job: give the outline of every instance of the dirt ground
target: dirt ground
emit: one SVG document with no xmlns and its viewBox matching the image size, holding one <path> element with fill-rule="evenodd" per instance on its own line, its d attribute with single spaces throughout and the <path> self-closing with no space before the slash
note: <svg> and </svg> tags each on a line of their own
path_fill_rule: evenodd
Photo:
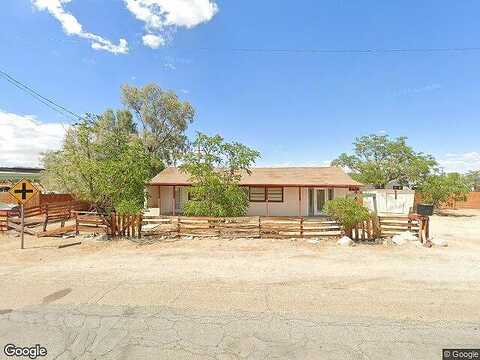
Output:
<svg viewBox="0 0 480 360">
<path fill-rule="evenodd" d="M 2 280 L 2 295 L 0 299 L 0 309 L 13 309 L 52 301 L 59 304 L 164 305 L 182 308 L 221 311 L 230 309 L 263 311 L 268 309 L 282 313 L 356 315 L 387 318 L 436 321 L 441 320 L 480 321 L 480 211 L 475 210 L 448 211 L 441 216 L 432 216 L 431 235 L 448 241 L 449 247 L 422 248 L 412 244 L 390 247 L 379 245 L 361 245 L 350 248 L 339 247 L 331 240 L 313 244 L 306 241 L 274 240 L 204 240 L 181 240 L 142 245 L 126 240 L 112 241 L 97 241 L 90 239 L 38 239 L 26 236 L 26 250 L 18 250 L 20 239 L 11 235 L 0 235 L 0 276 Z M 78 241 L 83 241 L 80 246 L 58 249 L 59 244 Z M 47 296 L 58 293 L 59 297 L 52 300 Z"/>
</svg>

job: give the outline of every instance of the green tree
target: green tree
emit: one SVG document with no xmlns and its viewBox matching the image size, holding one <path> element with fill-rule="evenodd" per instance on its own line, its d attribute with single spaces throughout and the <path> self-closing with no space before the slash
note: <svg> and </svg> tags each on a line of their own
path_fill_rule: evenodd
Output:
<svg viewBox="0 0 480 360">
<path fill-rule="evenodd" d="M 45 169 L 42 175 L 42 181 L 48 189 L 71 193 L 77 198 L 93 203 L 98 210 L 108 212 L 115 210 L 120 213 L 136 213 L 142 209 L 144 204 L 144 189 L 145 183 L 150 177 L 152 160 L 150 154 L 145 149 L 137 134 L 131 114 L 127 111 L 119 111 L 115 112 L 110 110 L 99 116 L 89 115 L 77 125 L 68 129 L 64 141 L 62 149 L 58 151 L 46 153 L 43 158 L 43 162 Z"/>
<path fill-rule="evenodd" d="M 350 170 L 354 179 L 363 183 L 375 185 L 376 187 L 383 188 L 391 181 L 398 181 L 401 185 L 413 187 L 422 182 L 423 179 L 432 172 L 436 170 L 437 164 L 434 158 L 430 155 L 414 151 L 406 142 L 407 137 L 399 137 L 395 139 L 391 139 L 388 135 L 371 135 L 358 138 L 354 141 L 355 150 L 353 155 L 349 155 L 345 153 L 341 154 L 337 159 L 332 162 L 332 166 L 339 166 L 344 167 Z"/>
<path fill-rule="evenodd" d="M 190 103 L 181 101 L 176 94 L 170 91 L 165 91 L 155 84 L 150 84 L 143 87 L 137 87 L 126 85 L 122 86 L 122 100 L 126 107 L 134 113 L 136 118 L 141 125 L 140 134 L 145 146 L 151 154 L 160 159 L 165 163 L 170 165 L 180 158 L 184 152 L 188 150 L 188 140 L 185 133 L 188 127 L 193 121 L 195 113 L 194 109 Z"/>
<path fill-rule="evenodd" d="M 427 177 L 419 188 L 423 203 L 433 204 L 436 209 L 443 203 L 445 203 L 450 200 L 461 201 L 466 201 L 466 196 L 470 190 L 463 177 L 457 173 L 451 173 L 447 174 L 433 175 Z"/>
<path fill-rule="evenodd" d="M 250 169 L 260 154 L 244 145 L 236 142 L 228 143 L 219 135 L 211 137 L 198 132 L 192 150 L 185 155 L 180 169 L 191 177 L 192 185 L 189 189 L 189 198 L 184 207 L 184 213 L 188 216 L 206 216 L 221 217 L 244 216 L 248 209 L 248 193 L 238 185 L 244 173 L 250 174 Z"/>
<path fill-rule="evenodd" d="M 476 170 L 478 171 L 470 171 L 466 174 L 464 175 L 464 179 L 468 187 L 473 191 L 480 191 L 480 170 Z"/>
<path fill-rule="evenodd" d="M 326 202 L 324 210 L 326 214 L 341 224 L 345 232 L 348 236 L 352 236 L 352 230 L 357 224 L 361 223 L 370 219 L 370 214 L 368 209 L 358 203 L 355 199 L 349 198 L 338 198 L 333 200 Z"/>
</svg>

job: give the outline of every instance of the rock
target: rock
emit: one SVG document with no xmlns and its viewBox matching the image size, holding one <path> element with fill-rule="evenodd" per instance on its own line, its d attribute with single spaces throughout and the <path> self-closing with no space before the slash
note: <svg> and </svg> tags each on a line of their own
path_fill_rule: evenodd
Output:
<svg viewBox="0 0 480 360">
<path fill-rule="evenodd" d="M 71 233 L 67 234 L 65 234 L 61 237 L 64 239 L 73 238 L 75 237 L 75 234 Z"/>
<path fill-rule="evenodd" d="M 391 240 L 395 245 L 403 245 L 407 242 L 406 241 L 401 235 L 396 235 L 392 237 Z"/>
<path fill-rule="evenodd" d="M 392 237 L 392 241 L 396 244 L 398 245 L 402 245 L 406 243 L 408 241 L 418 241 L 418 238 L 414 233 L 407 231 L 396 235 Z"/>
<path fill-rule="evenodd" d="M 400 234 L 400 236 L 402 236 L 404 240 L 409 241 L 418 241 L 418 237 L 413 233 L 409 231 L 407 231 Z"/>
<path fill-rule="evenodd" d="M 108 235 L 104 234 L 99 236 L 98 236 L 94 238 L 94 240 L 99 241 L 108 241 L 109 239 Z"/>
<path fill-rule="evenodd" d="M 425 247 L 430 248 L 434 245 L 433 244 L 430 240 L 426 240 L 423 245 Z"/>
<path fill-rule="evenodd" d="M 306 241 L 311 244 L 315 244 L 315 245 L 320 243 L 320 241 L 316 239 L 310 239 Z"/>
<path fill-rule="evenodd" d="M 192 236 L 186 236 L 182 238 L 182 240 L 186 240 L 189 241 L 194 240 L 194 237 Z"/>
<path fill-rule="evenodd" d="M 337 241 L 337 245 L 344 246 L 355 246 L 355 242 L 354 244 L 353 240 L 346 236 L 343 237 Z"/>
<path fill-rule="evenodd" d="M 393 242 L 392 238 L 385 238 L 383 241 L 382 245 L 386 247 L 391 247 L 397 245 Z"/>
<path fill-rule="evenodd" d="M 432 238 L 430 239 L 433 245 L 439 247 L 448 247 L 448 242 L 444 239 Z"/>
</svg>

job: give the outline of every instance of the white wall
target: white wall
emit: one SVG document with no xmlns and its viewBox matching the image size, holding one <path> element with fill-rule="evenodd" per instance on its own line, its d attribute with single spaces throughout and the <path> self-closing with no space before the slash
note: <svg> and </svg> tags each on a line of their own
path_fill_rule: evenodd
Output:
<svg viewBox="0 0 480 360">
<path fill-rule="evenodd" d="M 263 202 L 259 203 L 250 201 L 247 215 L 252 216 L 267 216 L 267 212 L 269 216 L 299 216 L 299 192 L 298 187 L 284 187 L 284 200 L 282 203 L 268 202 L 270 203 Z M 308 193 L 306 188 L 302 188 L 302 202 L 301 217 L 308 213 Z M 268 211 L 266 210 L 268 205 Z"/>
<path fill-rule="evenodd" d="M 259 203 L 250 201 L 247 216 L 266 216 L 268 212 L 268 216 L 299 216 L 299 192 L 298 187 L 284 187 L 284 201 L 281 203 L 275 203 L 271 202 L 267 204 L 266 202 Z M 149 207 L 154 208 L 160 208 L 160 214 L 172 214 L 173 196 L 173 186 L 149 186 L 147 190 L 150 196 L 148 200 Z M 300 216 L 308 216 L 308 188 L 302 188 L 301 212 Z M 345 197 L 349 194 L 354 194 L 345 188 L 334 188 L 334 198 Z M 181 195 L 181 203 L 184 204 L 187 200 L 187 187 L 180 187 Z"/>
<path fill-rule="evenodd" d="M 369 190 L 363 191 L 363 203 L 370 211 L 375 211 L 374 197 L 368 195 L 374 195 L 376 199 L 377 211 L 378 213 L 389 214 L 408 214 L 414 203 L 415 191 L 409 190 L 374 189 L 376 190 Z"/>
<path fill-rule="evenodd" d="M 268 203 L 268 212 L 269 216 L 299 216 L 299 196 L 298 187 L 284 187 L 284 203 Z M 267 203 L 259 203 L 251 202 L 248 211 L 247 215 L 252 216 L 267 216 Z M 302 188 L 301 212 L 300 216 L 308 216 L 308 188 Z M 352 195 L 355 193 L 350 191 L 346 188 L 334 188 L 334 198 L 344 198 L 348 195 Z"/>
</svg>

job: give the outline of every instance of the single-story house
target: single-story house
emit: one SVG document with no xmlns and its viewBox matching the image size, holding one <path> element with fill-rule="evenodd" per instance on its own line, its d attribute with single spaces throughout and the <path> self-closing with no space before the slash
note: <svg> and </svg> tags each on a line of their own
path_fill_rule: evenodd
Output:
<svg viewBox="0 0 480 360">
<path fill-rule="evenodd" d="M 354 196 L 358 193 L 362 184 L 354 180 L 339 167 L 271 167 L 269 168 L 253 168 L 250 175 L 246 173 L 241 178 L 240 185 L 248 189 L 249 203 L 248 216 L 323 216 L 323 209 L 326 201 L 341 197 Z M 147 187 L 149 195 L 148 204 L 149 208 L 157 208 L 160 215 L 181 215 L 184 203 L 189 199 L 187 189 L 191 184 L 188 175 L 173 167 L 168 167 L 152 179 Z"/>
</svg>

